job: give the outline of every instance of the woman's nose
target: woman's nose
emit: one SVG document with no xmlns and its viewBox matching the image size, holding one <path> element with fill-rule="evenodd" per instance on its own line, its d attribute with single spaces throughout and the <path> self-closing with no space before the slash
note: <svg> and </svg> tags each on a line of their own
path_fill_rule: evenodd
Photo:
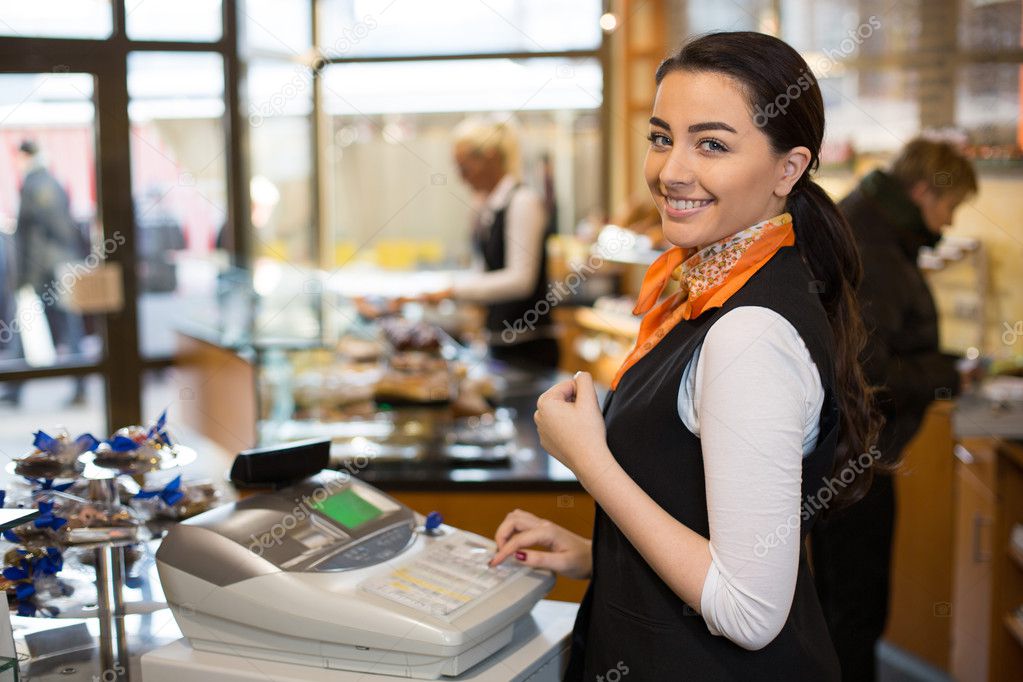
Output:
<svg viewBox="0 0 1023 682">
<path fill-rule="evenodd" d="M 661 181 L 664 186 L 669 187 L 676 185 L 689 185 L 693 184 L 695 180 L 695 176 L 683 150 L 675 148 L 666 160 L 659 175 Z"/>
</svg>

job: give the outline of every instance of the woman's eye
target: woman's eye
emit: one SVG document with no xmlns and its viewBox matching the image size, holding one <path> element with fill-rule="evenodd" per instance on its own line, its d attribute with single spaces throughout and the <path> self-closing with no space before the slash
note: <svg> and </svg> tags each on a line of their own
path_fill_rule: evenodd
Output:
<svg viewBox="0 0 1023 682">
<path fill-rule="evenodd" d="M 727 152 L 728 150 L 726 146 L 716 139 L 706 139 L 700 141 L 698 146 L 705 151 L 714 152 Z"/>
<path fill-rule="evenodd" d="M 671 141 L 669 137 L 661 133 L 653 132 L 646 137 L 653 145 L 658 146 L 666 147 L 671 145 Z"/>
</svg>

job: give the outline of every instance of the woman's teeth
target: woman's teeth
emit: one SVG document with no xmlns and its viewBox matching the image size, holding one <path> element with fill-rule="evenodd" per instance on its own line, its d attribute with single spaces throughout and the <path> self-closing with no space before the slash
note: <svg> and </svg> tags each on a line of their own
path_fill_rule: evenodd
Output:
<svg viewBox="0 0 1023 682">
<path fill-rule="evenodd" d="M 702 207 L 710 204 L 713 200 L 701 200 L 697 201 L 683 200 L 676 200 L 666 197 L 666 200 L 669 206 L 676 210 L 689 210 Z"/>
</svg>

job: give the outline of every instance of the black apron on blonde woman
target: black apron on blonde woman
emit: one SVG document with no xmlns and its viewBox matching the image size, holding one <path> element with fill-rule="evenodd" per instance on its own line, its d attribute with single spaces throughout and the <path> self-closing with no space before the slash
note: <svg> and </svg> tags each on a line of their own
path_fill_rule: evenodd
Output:
<svg viewBox="0 0 1023 682">
<path fill-rule="evenodd" d="M 701 442 L 683 423 L 678 414 L 677 399 L 683 372 L 714 322 L 739 306 L 758 306 L 774 310 L 792 324 L 801 337 L 819 371 L 825 397 L 817 446 L 802 462 L 803 513 L 799 533 L 781 541 L 800 542 L 799 568 L 793 601 L 786 621 L 778 636 L 762 649 L 749 652 L 722 636 L 711 635 L 702 617 L 667 586 L 598 505 L 593 538 L 593 578 L 577 617 L 567 680 L 611 679 L 618 676 L 641 680 L 836 682 L 840 679 L 838 663 L 816 594 L 803 542 L 819 513 L 814 501 L 830 473 L 837 443 L 839 415 L 833 394 L 834 378 L 831 330 L 811 277 L 795 247 L 784 247 L 721 307 L 674 326 L 660 342 L 625 373 L 604 406 L 608 446 L 621 467 L 658 504 L 681 523 L 705 537 L 710 537 Z"/>
<path fill-rule="evenodd" d="M 558 346 L 553 334 L 550 302 L 545 299 L 547 292 L 547 263 L 545 243 L 551 232 L 549 223 L 543 237 L 540 252 L 540 261 L 530 294 L 524 298 L 487 304 L 485 325 L 491 336 L 490 350 L 493 358 L 527 369 L 552 369 L 558 366 Z M 474 230 L 477 252 L 481 254 L 487 272 L 504 269 L 507 261 L 506 238 L 508 204 L 494 212 L 491 225 Z M 516 185 L 509 194 L 509 202 L 523 185 Z"/>
</svg>

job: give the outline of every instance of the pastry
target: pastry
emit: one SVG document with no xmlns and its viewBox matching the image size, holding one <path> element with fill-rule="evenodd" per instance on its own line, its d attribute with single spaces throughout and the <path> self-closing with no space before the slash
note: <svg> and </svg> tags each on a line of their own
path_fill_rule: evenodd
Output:
<svg viewBox="0 0 1023 682">
<path fill-rule="evenodd" d="M 171 442 L 164 428 L 165 412 L 151 428 L 135 425 L 128 426 L 117 430 L 110 439 L 99 444 L 95 451 L 95 462 L 97 466 L 119 469 L 144 469 L 158 466 L 165 451 L 170 449 Z"/>
<path fill-rule="evenodd" d="M 337 344 L 336 350 L 339 355 L 349 360 L 362 363 L 379 361 L 385 354 L 388 349 L 381 340 L 364 338 L 348 335 L 340 339 Z"/>
<path fill-rule="evenodd" d="M 90 434 L 83 434 L 74 440 L 65 432 L 53 437 L 40 430 L 35 433 L 33 442 L 35 449 L 32 453 L 16 460 L 15 473 L 26 477 L 51 479 L 61 477 L 73 477 L 78 469 L 77 459 L 82 453 L 95 449 L 99 442 Z"/>
<path fill-rule="evenodd" d="M 440 350 L 440 333 L 435 326 L 420 322 L 413 322 L 400 318 L 388 318 L 380 322 L 380 326 L 385 336 L 395 350 L 400 351 L 414 350 L 435 352 Z"/>
<path fill-rule="evenodd" d="M 396 401 L 404 401 L 421 403 L 446 401 L 451 399 L 451 382 L 447 372 L 432 371 L 423 373 L 417 372 L 409 372 L 393 370 L 387 373 L 378 383 L 376 387 L 376 399 L 381 402 Z"/>
<path fill-rule="evenodd" d="M 458 397 L 451 403 L 451 409 L 453 418 L 478 417 L 487 414 L 492 414 L 494 410 L 481 394 L 472 390 L 468 390 L 463 386 L 459 393 Z"/>
</svg>

